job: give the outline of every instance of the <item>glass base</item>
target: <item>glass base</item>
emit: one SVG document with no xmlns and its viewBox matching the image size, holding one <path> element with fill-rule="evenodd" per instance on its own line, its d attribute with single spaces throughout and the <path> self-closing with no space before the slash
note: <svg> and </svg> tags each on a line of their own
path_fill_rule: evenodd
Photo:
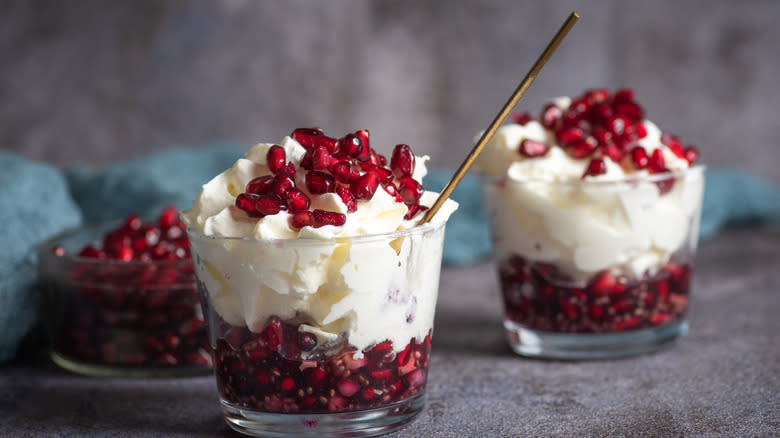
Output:
<svg viewBox="0 0 780 438">
<path fill-rule="evenodd" d="M 83 375 L 97 377 L 118 377 L 141 378 L 154 378 L 207 376 L 213 374 L 213 368 L 204 366 L 149 367 L 144 367 L 140 366 L 136 367 L 127 366 L 123 367 L 88 363 L 73 360 L 56 352 L 53 351 L 49 354 L 53 362 L 62 368 L 71 372 Z"/>
<path fill-rule="evenodd" d="M 518 354 L 522 356 L 537 358 L 573 360 L 615 358 L 637 355 L 656 351 L 670 344 L 678 337 L 688 332 L 687 318 L 679 321 L 656 328 L 605 334 L 575 333 L 563 333 L 545 332 L 528 329 L 510 320 L 504 320 L 505 333 L 511 348 Z"/>
<path fill-rule="evenodd" d="M 223 400 L 221 402 L 225 420 L 232 429 L 247 435 L 259 437 L 370 437 L 389 433 L 412 421 L 421 411 L 424 405 L 425 397 L 423 392 L 406 400 L 380 408 L 340 413 L 300 414 L 272 413 L 242 408 Z"/>
</svg>

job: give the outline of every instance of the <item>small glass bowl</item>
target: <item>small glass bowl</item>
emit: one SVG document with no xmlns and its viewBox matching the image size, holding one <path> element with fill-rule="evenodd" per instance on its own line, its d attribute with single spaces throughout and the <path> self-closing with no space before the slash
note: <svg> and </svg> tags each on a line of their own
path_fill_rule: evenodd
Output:
<svg viewBox="0 0 780 438">
<path fill-rule="evenodd" d="M 126 261 L 81 257 L 77 255 L 83 246 L 99 242 L 105 233 L 116 228 L 117 223 L 108 223 L 62 232 L 37 247 L 39 280 L 44 306 L 44 326 L 48 335 L 51 357 L 56 364 L 75 373 L 94 376 L 163 377 L 210 374 L 213 368 L 198 290 L 190 259 L 174 260 Z"/>
</svg>

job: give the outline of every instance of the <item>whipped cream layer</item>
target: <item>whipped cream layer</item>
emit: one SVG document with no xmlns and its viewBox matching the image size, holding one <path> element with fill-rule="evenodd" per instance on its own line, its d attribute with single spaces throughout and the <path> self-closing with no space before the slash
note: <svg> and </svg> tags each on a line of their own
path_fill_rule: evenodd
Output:
<svg viewBox="0 0 780 438">
<path fill-rule="evenodd" d="M 645 149 L 648 156 L 656 149 L 660 149 L 670 172 L 651 175 L 647 170 L 636 170 L 605 157 L 606 173 L 582 177 L 591 158 L 575 159 L 556 143 L 554 133 L 546 129 L 537 121 L 501 126 L 480 157 L 476 165 L 484 175 L 483 191 L 491 220 L 495 254 L 499 264 L 513 254 L 519 254 L 531 261 L 554 264 L 559 271 L 576 282 L 585 281 L 598 271 L 612 269 L 631 278 L 638 278 L 647 273 L 652 273 L 668 261 L 671 255 L 684 247 L 695 248 L 704 183 L 703 167 L 689 168 L 688 160 L 678 157 L 662 143 L 660 129 L 649 120 L 642 120 L 648 134 L 638 141 L 638 146 Z M 551 146 L 545 155 L 531 158 L 518 154 L 518 146 L 523 139 L 538 141 Z M 671 190 L 662 194 L 656 181 L 667 177 L 675 179 Z M 568 98 L 559 98 L 553 103 L 565 110 L 570 102 Z"/>
<path fill-rule="evenodd" d="M 198 278 L 205 284 L 215 311 L 228 323 L 260 332 L 270 316 L 302 322 L 302 329 L 317 335 L 319 346 L 345 338 L 360 351 L 382 341 L 391 340 L 396 351 L 402 350 L 412 338 L 423 339 L 432 327 L 437 294 L 445 223 L 458 204 L 449 199 L 428 224 L 416 227 L 422 213 L 410 220 L 403 219 L 409 208 L 379 187 L 371 200 L 360 200 L 356 211 L 350 212 L 336 193 L 315 195 L 308 192 L 304 180 L 306 171 L 299 165 L 306 149 L 289 136 L 279 144 L 285 149 L 287 159 L 296 165 L 296 185 L 311 199 L 311 208 L 344 213 L 347 221 L 341 226 L 303 227 L 298 230 L 290 226 L 291 214 L 285 211 L 257 219 L 234 206 L 236 197 L 253 178 L 271 173 L 266 163 L 266 153 L 273 144 L 257 144 L 229 169 L 205 184 L 192 209 L 182 212 L 182 219 L 195 231 L 190 234 Z M 413 177 L 420 182 L 425 175 L 427 157 L 417 157 Z M 430 206 L 439 194 L 425 191 L 420 200 L 421 205 Z M 389 237 L 373 235 L 400 232 Z"/>
</svg>

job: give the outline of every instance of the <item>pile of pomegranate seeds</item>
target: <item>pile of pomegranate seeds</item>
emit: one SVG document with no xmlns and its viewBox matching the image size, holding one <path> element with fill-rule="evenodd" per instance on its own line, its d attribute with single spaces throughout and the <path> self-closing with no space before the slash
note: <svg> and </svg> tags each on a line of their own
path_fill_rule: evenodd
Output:
<svg viewBox="0 0 780 438">
<path fill-rule="evenodd" d="M 127 217 L 121 226 L 105 234 L 102 241 L 101 245 L 87 245 L 77 254 L 81 257 L 126 261 L 135 260 L 143 261 L 172 260 L 187 260 L 191 258 L 189 241 L 186 235 L 186 227 L 180 219 L 176 207 L 170 206 L 162 211 L 156 224 L 143 223 L 140 217 L 134 214 Z M 65 255 L 61 248 L 54 248 L 55 253 L 61 252 L 57 255 Z"/>
<path fill-rule="evenodd" d="M 544 107 L 538 119 L 545 128 L 553 132 L 558 145 L 564 149 L 573 159 L 591 159 L 583 177 L 598 175 L 607 172 L 603 160 L 608 158 L 622 165 L 626 171 L 647 169 L 651 173 L 668 172 L 661 151 L 656 148 L 649 157 L 645 148 L 638 145 L 638 141 L 648 135 L 643 122 L 644 110 L 634 99 L 633 89 L 623 88 L 612 94 L 607 89 L 592 89 L 573 99 L 566 111 L 551 103 Z M 690 166 L 698 159 L 698 149 L 693 146 L 683 147 L 678 137 L 664 133 L 660 141 L 678 157 L 687 160 Z M 550 146 L 524 139 L 518 146 L 518 151 L 522 156 L 531 158 L 545 155 Z M 513 118 L 516 123 L 524 125 L 535 118 L 531 114 L 525 112 L 513 114 Z"/>
<path fill-rule="evenodd" d="M 241 407 L 273 412 L 304 413 L 343 412 L 375 408 L 402 401 L 422 392 L 426 383 L 431 344 L 430 333 L 419 343 L 412 339 L 400 353 L 394 354 L 392 342 L 386 341 L 364 350 L 362 359 L 354 359 L 355 347 L 343 346 L 337 353 L 314 360 L 303 360 L 300 352 L 314 350 L 318 339 L 309 333 L 299 330 L 299 325 L 283 323 L 276 317 L 270 317 L 262 333 L 254 334 L 245 328 L 226 325 L 226 336 L 218 339 L 214 353 L 218 389 L 223 399 Z"/>
<path fill-rule="evenodd" d="M 60 329 L 56 330 L 53 348 L 61 355 L 79 362 L 110 366 L 153 368 L 188 367 L 209 368 L 212 363 L 194 272 L 190 260 L 190 248 L 185 229 L 174 207 L 168 207 L 160 215 L 156 224 L 145 224 L 137 215 L 131 215 L 117 228 L 106 233 L 100 245 L 87 245 L 77 255 L 81 257 L 104 259 L 108 263 L 73 263 L 68 281 L 49 285 L 47 302 L 56 306 L 51 311 L 61 315 Z M 55 247 L 52 252 L 59 257 L 67 255 L 62 247 Z M 116 263 L 116 261 L 140 261 L 145 263 Z"/>
<path fill-rule="evenodd" d="M 648 275 L 631 283 L 607 270 L 595 274 L 584 288 L 571 287 L 571 282 L 560 276 L 554 266 L 541 263 L 530 263 L 517 254 L 506 261 L 500 268 L 500 279 L 507 319 L 532 330 L 571 333 L 606 333 L 656 327 L 681 320 L 687 313 L 691 266 L 669 262 L 653 276 Z"/>
<path fill-rule="evenodd" d="M 415 157 L 410 147 L 404 144 L 397 145 L 393 151 L 390 162 L 370 147 L 368 130 L 360 130 L 337 139 L 325 135 L 320 128 L 297 128 L 290 136 L 308 150 L 299 165 L 306 171 L 304 180 L 306 192 L 315 195 L 335 192 L 347 207 L 348 212 L 357 211 L 359 200 L 370 200 L 380 186 L 398 202 L 406 204 L 408 209 L 405 219 L 410 219 L 428 208 L 419 204 L 420 198 L 424 191 L 420 183 L 412 178 L 415 164 Z M 346 221 L 346 214 L 315 209 L 310 211 L 311 200 L 296 184 L 295 175 L 297 170 L 293 162 L 288 161 L 283 146 L 275 145 L 268 149 L 266 158 L 271 174 L 255 178 L 248 183 L 244 192 L 237 196 L 235 205 L 252 217 L 260 218 L 287 210 L 291 215 L 291 224 L 294 229 L 309 226 L 316 228 L 327 225 L 342 226 Z"/>
</svg>

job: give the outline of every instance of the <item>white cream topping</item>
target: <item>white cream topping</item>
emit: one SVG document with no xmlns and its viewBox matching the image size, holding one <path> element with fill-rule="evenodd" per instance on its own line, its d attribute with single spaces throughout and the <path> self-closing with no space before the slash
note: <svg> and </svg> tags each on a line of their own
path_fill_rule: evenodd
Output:
<svg viewBox="0 0 780 438">
<path fill-rule="evenodd" d="M 317 335 L 320 344 L 343 336 L 360 350 L 385 340 L 391 340 L 397 352 L 403 349 L 411 338 L 422 339 L 432 327 L 441 261 L 443 229 L 430 233 L 424 240 L 417 231 L 391 242 L 386 239 L 354 244 L 332 239 L 378 234 L 414 228 L 422 215 L 409 220 L 403 218 L 409 209 L 379 187 L 371 200 L 359 201 L 357 211 L 348 214 L 346 206 L 337 194 L 312 195 L 305 188 L 305 170 L 298 166 L 306 150 L 292 138 L 286 137 L 280 144 L 284 147 L 287 159 L 297 166 L 296 184 L 311 200 L 311 208 L 343 213 L 348 217 L 344 226 L 303 227 L 299 230 L 290 227 L 291 215 L 285 211 L 258 219 L 250 217 L 234 205 L 236 197 L 254 177 L 270 174 L 266 161 L 266 153 L 273 144 L 257 144 L 231 167 L 205 184 L 192 209 L 182 212 L 182 218 L 190 226 L 208 236 L 242 237 L 251 239 L 214 239 L 191 237 L 198 278 L 205 284 L 216 312 L 228 323 L 260 332 L 269 316 L 275 315 L 283 319 L 299 318 L 308 324 L 304 329 Z M 435 228 L 441 226 L 457 208 L 457 203 L 449 199 L 431 221 Z M 417 157 L 413 177 L 420 182 L 425 175 L 427 157 Z M 425 191 L 420 202 L 430 206 L 439 194 Z"/>
<path fill-rule="evenodd" d="M 554 135 L 535 120 L 524 125 L 512 124 L 501 126 L 476 164 L 480 171 L 495 178 L 486 178 L 483 188 L 493 225 L 494 246 L 498 263 L 513 254 L 519 254 L 530 260 L 553 264 L 575 281 L 585 280 L 598 271 L 612 268 L 635 279 L 655 270 L 668 261 L 671 255 L 692 241 L 694 246 L 698 229 L 689 225 L 698 223 L 704 179 L 700 168 L 685 172 L 689 167 L 687 160 L 678 157 L 661 142 L 661 130 L 649 120 L 643 120 L 648 135 L 637 143 L 646 150 L 648 156 L 656 149 L 661 149 L 668 170 L 682 172 L 669 192 L 661 195 L 657 185 L 647 180 L 649 173 L 645 170 L 637 171 L 605 157 L 606 173 L 582 178 L 591 158 L 574 159 L 555 143 Z M 525 158 L 517 152 L 519 143 L 526 138 L 550 145 L 548 152 L 541 157 Z M 567 98 L 559 98 L 552 102 L 565 110 L 570 102 Z"/>
</svg>

